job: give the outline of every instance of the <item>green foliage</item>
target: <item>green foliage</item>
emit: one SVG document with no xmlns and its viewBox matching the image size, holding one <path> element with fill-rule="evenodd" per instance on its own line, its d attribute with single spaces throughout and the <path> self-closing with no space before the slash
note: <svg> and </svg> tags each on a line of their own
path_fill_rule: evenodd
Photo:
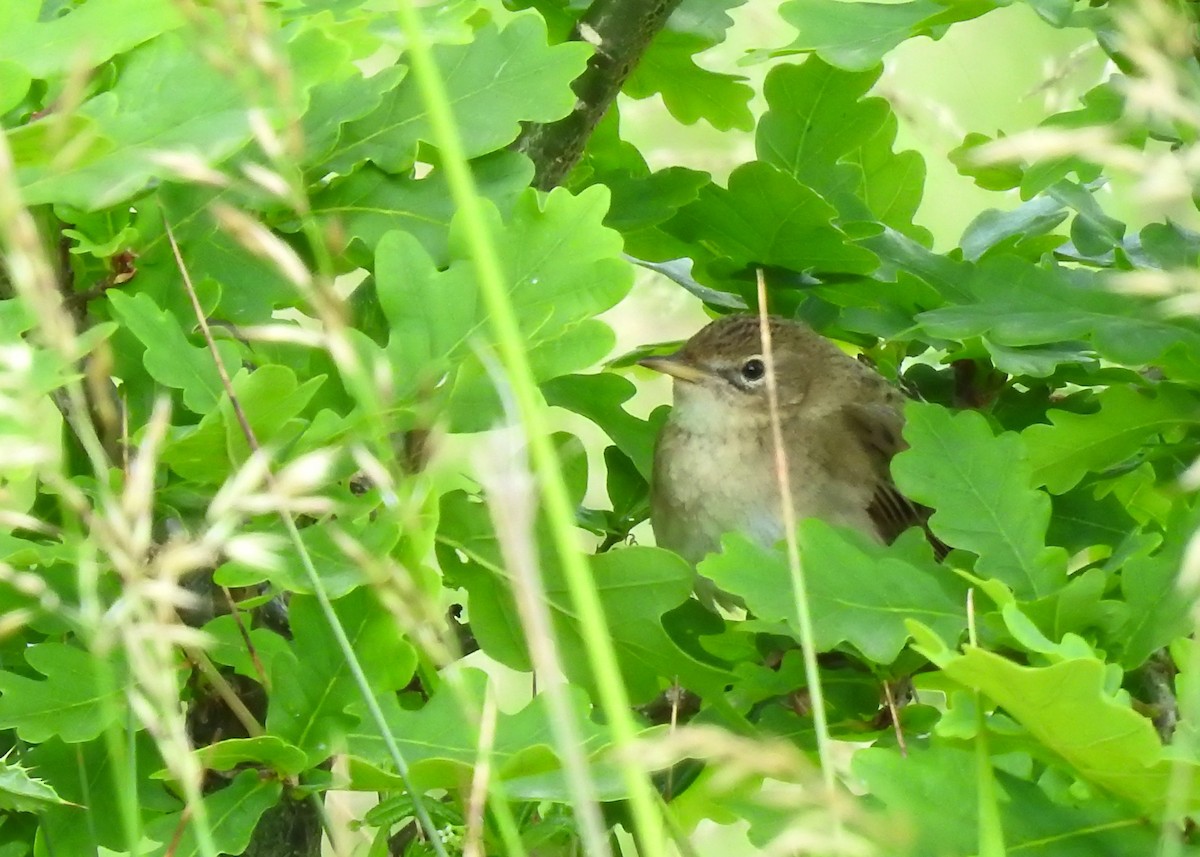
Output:
<svg viewBox="0 0 1200 857">
<path fill-rule="evenodd" d="M 527 132 L 570 129 L 596 43 L 582 3 L 466 0 L 411 9 L 406 1 L 306 0 L 221 4 L 143 0 L 7 0 L 0 4 L 0 804 L 0 854 L 319 854 L 282 816 L 314 812 L 332 788 L 377 794 L 379 803 L 351 824 L 373 843 L 354 853 L 454 853 L 472 835 L 480 853 L 600 853 L 613 831 L 634 831 L 638 853 L 661 854 L 635 787 L 647 767 L 681 852 L 712 853 L 696 825 L 707 819 L 752 849 L 834 854 L 831 806 L 809 763 L 830 737 L 851 771 L 835 820 L 854 854 L 1200 854 L 1190 832 L 1200 805 L 1196 631 L 1200 351 L 1193 270 L 1200 259 L 1195 166 L 1200 73 L 1191 6 L 1143 12 L 1055 0 L 864 3 L 794 0 L 739 9 L 740 0 L 683 0 L 636 64 L 560 188 L 536 190 Z M 783 551 L 732 532 L 697 568 L 646 542 L 655 437 L 665 417 L 634 364 L 679 336 L 633 288 L 635 261 L 669 274 L 712 314 L 756 305 L 761 271 L 771 311 L 809 322 L 912 394 L 894 482 L 931 516 L 888 546 L 814 519 L 797 523 L 803 593 Z M 902 71 L 963 21 L 1025 58 L 1050 61 L 1012 35 L 1015 20 L 1032 44 L 1053 30 L 1099 69 L 1052 109 L 1022 94 L 1020 122 L 992 103 L 985 121 L 922 121 L 925 93 L 904 90 Z M 533 474 L 540 441 L 553 444 L 574 518 Z M 589 637 L 590 608 L 569 583 L 577 549 L 606 632 Z M 489 240 L 516 330 L 489 312 Z M 417 39 L 407 13 L 420 20 L 445 97 L 432 101 Z M 718 141 L 719 165 L 676 141 L 697 129 Z M 806 667 L 801 603 L 811 615 L 821 694 Z M 754 13 L 790 28 L 778 43 L 755 43 Z M 925 227 L 943 206 L 965 213 L 954 235 Z M 549 410 L 545 433 L 522 432 L 532 407 Z M 611 716 L 613 686 L 634 706 L 627 722 Z M 547 652 L 562 675 L 529 674 Z M 964 81 L 1007 70 L 964 65 Z M 483 226 L 461 202 L 476 194 Z M 455 126 L 462 164 L 440 120 Z"/>
<path fill-rule="evenodd" d="M 4 728 L 15 729 L 24 741 L 40 743 L 55 735 L 69 743 L 90 741 L 102 733 L 121 712 L 119 678 L 109 663 L 97 669 L 96 659 L 77 647 L 57 642 L 41 642 L 26 649 L 24 661 L 46 679 L 32 679 L 13 672 L 0 673 L 0 723 Z"/>
</svg>

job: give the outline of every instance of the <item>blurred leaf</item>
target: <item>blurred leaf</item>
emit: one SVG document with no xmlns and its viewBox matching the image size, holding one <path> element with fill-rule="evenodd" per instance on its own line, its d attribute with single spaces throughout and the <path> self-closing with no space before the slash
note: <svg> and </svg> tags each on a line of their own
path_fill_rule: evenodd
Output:
<svg viewBox="0 0 1200 857">
<path fill-rule="evenodd" d="M 14 729 L 23 740 L 37 745 L 56 735 L 68 744 L 91 741 L 116 723 L 124 711 L 123 665 L 117 657 L 110 658 L 107 668 L 100 668 L 94 655 L 77 647 L 57 642 L 43 642 L 29 646 L 24 653 L 25 661 L 46 680 L 34 680 L 10 671 L 0 672 L 0 729 Z"/>
<path fill-rule="evenodd" d="M 49 853 L 89 855 L 104 847 L 117 853 L 127 849 L 128 841 L 122 818 L 122 800 L 133 799 L 147 823 L 168 813 L 178 813 L 182 803 L 153 775 L 162 769 L 163 760 L 153 740 L 144 730 L 128 735 L 129 758 L 119 761 L 110 756 L 108 742 L 102 737 L 83 743 L 67 744 L 55 737 L 29 749 L 25 756 L 27 766 L 50 785 L 67 804 L 45 807 L 40 815 L 43 836 Z M 119 776 L 130 791 L 124 796 L 113 787 Z"/>
<path fill-rule="evenodd" d="M 1189 268 L 1195 266 L 1200 259 L 1200 235 L 1175 223 L 1150 223 L 1141 231 L 1139 238 L 1143 251 L 1151 257 L 1156 264 L 1166 269 Z"/>
<path fill-rule="evenodd" d="M 1119 91 L 1124 81 L 1119 74 L 1082 95 L 1082 108 L 1052 115 L 1042 122 L 1040 127 L 1050 129 L 1074 129 L 1102 126 L 1121 143 L 1139 148 L 1146 143 L 1147 132 L 1135 123 L 1121 122 L 1125 109 L 1125 96 Z M 1087 158 L 1085 153 L 1045 158 L 1026 167 L 1020 185 L 1022 199 L 1029 199 L 1039 192 L 1058 183 L 1073 172 L 1080 182 L 1091 182 L 1100 170 Z"/>
<path fill-rule="evenodd" d="M 1021 165 L 1008 161 L 994 162 L 990 159 L 982 157 L 974 150 L 993 142 L 993 138 L 977 132 L 972 132 L 965 135 L 963 142 L 948 153 L 948 160 L 954 164 L 960 175 L 971 177 L 978 186 L 986 190 L 1005 191 L 1019 186 L 1024 175 L 1024 170 Z M 1001 139 L 1004 135 L 1000 134 L 996 139 Z"/>
<path fill-rule="evenodd" d="M 355 64 L 347 62 L 337 75 L 330 74 L 316 81 L 310 93 L 309 105 L 302 118 L 302 127 L 306 144 L 305 166 L 311 169 L 324 169 L 328 158 L 335 153 L 342 137 L 344 125 L 362 119 L 377 110 L 384 99 L 392 93 L 403 79 L 407 70 L 399 66 L 393 66 L 366 77 Z"/>
<path fill-rule="evenodd" d="M 247 246 L 219 223 L 211 211 L 217 204 L 252 210 L 263 202 L 231 191 L 214 189 L 198 185 L 167 182 L 159 188 L 156 198 L 159 208 L 152 216 L 169 224 L 182 251 L 183 262 L 204 304 L 206 286 L 217 292 L 216 304 L 207 308 L 210 315 L 239 324 L 268 323 L 275 308 L 295 305 L 303 300 L 299 289 L 274 262 Z M 150 294 L 160 306 L 185 319 L 195 314 L 181 285 L 179 265 L 167 239 L 165 225 L 144 223 L 140 241 L 133 246 L 139 254 L 136 284 L 138 290 Z M 147 220 L 151 217 L 150 206 L 146 204 Z"/>
<path fill-rule="evenodd" d="M 35 78 L 47 78 L 97 66 L 111 58 L 182 24 L 185 19 L 171 0 L 91 0 L 84 4 L 68 6 L 71 13 L 46 20 L 39 20 L 37 3 L 12 0 L 0 7 L 0 56 L 20 64 Z"/>
<path fill-rule="evenodd" d="M 248 112 L 238 88 L 229 85 L 225 76 L 191 52 L 184 37 L 168 32 L 130 53 L 115 86 L 83 103 L 78 114 L 96 123 L 96 133 L 112 142 L 108 150 L 97 150 L 62 173 L 50 165 L 29 167 L 18 171 L 26 203 L 66 202 L 86 211 L 117 204 L 142 190 L 149 180 L 166 172 L 157 159 L 161 152 L 170 150 L 203 151 L 205 163 L 219 162 L 251 139 Z M 169 92 L 170 98 L 146 98 L 147 93 Z"/>
<path fill-rule="evenodd" d="M 849 70 L 861 70 L 877 64 L 885 54 L 905 40 L 920 35 L 939 38 L 952 23 L 973 19 L 1005 3 L 979 0 L 947 6 L 930 0 L 914 0 L 888 4 L 864 2 L 845 3 L 840 0 L 788 0 L 780 5 L 779 15 L 799 32 L 798 39 L 776 53 L 813 51 L 828 63 Z"/>
<path fill-rule="evenodd" d="M 321 521 L 302 528 L 299 533 L 305 552 L 314 565 L 328 596 L 337 599 L 370 582 L 370 569 L 363 569 L 361 558 L 348 553 L 342 546 L 350 543 L 365 556 L 384 557 L 390 554 L 400 540 L 401 530 L 399 522 L 389 516 L 367 521 Z M 280 540 L 276 569 L 267 569 L 250 566 L 235 560 L 220 565 L 214 573 L 214 581 L 227 587 L 245 587 L 269 580 L 276 586 L 291 592 L 312 594 L 312 586 L 304 570 L 299 553 L 286 537 L 286 532 L 281 526 L 271 530 Z"/>
<path fill-rule="evenodd" d="M 27 93 L 32 82 L 32 78 L 28 70 L 19 64 L 8 59 L 1 59 L 0 64 L 0 116 L 18 105 Z"/>
<path fill-rule="evenodd" d="M 966 583 L 947 570 L 938 567 L 918 530 L 889 547 L 876 544 L 860 534 L 834 528 L 819 519 L 805 519 L 800 525 L 801 553 L 817 651 L 828 652 L 847 642 L 873 662 L 886 665 L 895 661 L 910 636 L 905 622 L 915 616 L 954 639 L 966 626 Z M 737 533 L 722 538 L 722 551 L 705 558 L 698 571 L 725 591 L 741 596 L 750 612 L 761 621 L 787 621 L 796 634 L 798 626 L 786 557 L 781 550 L 762 548 Z"/>
<path fill-rule="evenodd" d="M 228 614 L 214 618 L 204 625 L 203 629 L 212 642 L 206 653 L 215 663 L 231 667 L 240 675 L 259 682 L 259 675 L 255 667 L 242 634 L 233 616 Z M 288 651 L 288 642 L 276 632 L 260 627 L 249 629 L 250 639 L 256 653 L 269 674 L 271 662 L 278 653 Z"/>
<path fill-rule="evenodd" d="M 657 548 L 629 547 L 598 555 L 592 558 L 593 573 L 628 692 L 635 705 L 646 702 L 662 690 L 663 677 L 673 676 L 686 688 L 707 693 L 721 686 L 726 674 L 682 651 L 664 630 L 662 616 L 689 598 L 695 578 L 694 571 L 675 555 Z M 530 670 L 527 645 L 502 555 L 485 505 L 460 492 L 449 493 L 442 500 L 438 559 L 453 584 L 467 588 L 471 628 L 486 654 L 515 669 Z M 595 684 L 575 611 L 552 546 L 539 534 L 537 547 L 548 602 L 563 670 L 572 682 L 591 690 Z"/>
<path fill-rule="evenodd" d="M 1050 594 L 1066 583 L 1066 558 L 1061 549 L 1045 548 L 1045 535 L 1050 515 L 1050 497 L 1033 489 L 1029 459 L 1019 436 L 1008 432 L 995 437 L 982 415 L 969 411 L 953 414 L 938 406 L 910 402 L 907 407 L 904 435 L 911 448 L 896 457 L 891 466 L 899 488 L 909 497 L 936 510 L 928 523 L 936 535 L 953 547 L 969 550 L 980 556 L 975 572 L 985 577 L 993 577 L 1009 585 L 1019 597 L 1037 597 Z"/>
</svg>

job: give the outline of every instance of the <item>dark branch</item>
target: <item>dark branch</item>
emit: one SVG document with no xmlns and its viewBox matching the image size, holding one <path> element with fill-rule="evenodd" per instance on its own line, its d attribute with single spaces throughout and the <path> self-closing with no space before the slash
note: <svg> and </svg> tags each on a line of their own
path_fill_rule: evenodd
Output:
<svg viewBox="0 0 1200 857">
<path fill-rule="evenodd" d="M 531 158 L 535 166 L 534 186 L 545 191 L 559 185 L 579 159 L 593 131 L 656 35 L 681 0 L 595 0 L 576 25 L 572 38 L 592 44 L 596 52 L 589 61 L 587 70 L 574 82 L 573 89 L 579 98 L 575 110 L 565 118 L 552 123 L 528 125 L 513 146 Z"/>
</svg>

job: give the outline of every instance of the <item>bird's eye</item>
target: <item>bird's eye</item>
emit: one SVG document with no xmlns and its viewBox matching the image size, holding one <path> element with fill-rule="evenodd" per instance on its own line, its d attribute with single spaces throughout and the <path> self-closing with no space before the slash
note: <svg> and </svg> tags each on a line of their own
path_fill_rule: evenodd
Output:
<svg viewBox="0 0 1200 857">
<path fill-rule="evenodd" d="M 741 367 L 741 375 L 746 381 L 755 382 L 762 379 L 765 374 L 765 365 L 761 359 L 755 357 L 747 360 Z"/>
</svg>

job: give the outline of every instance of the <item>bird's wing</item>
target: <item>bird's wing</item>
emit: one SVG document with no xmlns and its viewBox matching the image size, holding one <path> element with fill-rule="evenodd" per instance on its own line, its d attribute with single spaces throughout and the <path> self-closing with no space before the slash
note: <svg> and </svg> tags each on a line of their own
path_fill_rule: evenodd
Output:
<svg viewBox="0 0 1200 857">
<path fill-rule="evenodd" d="M 907 447 L 902 435 L 903 417 L 898 407 L 886 402 L 848 404 L 842 409 L 845 420 L 871 461 L 875 476 L 874 490 L 868 508 L 868 513 L 883 539 L 889 543 L 911 526 L 920 526 L 925 529 L 937 554 L 941 557 L 949 550 L 929 532 L 926 523 L 931 510 L 909 500 L 895 486 L 890 470 L 890 463 L 894 455 Z"/>
</svg>

